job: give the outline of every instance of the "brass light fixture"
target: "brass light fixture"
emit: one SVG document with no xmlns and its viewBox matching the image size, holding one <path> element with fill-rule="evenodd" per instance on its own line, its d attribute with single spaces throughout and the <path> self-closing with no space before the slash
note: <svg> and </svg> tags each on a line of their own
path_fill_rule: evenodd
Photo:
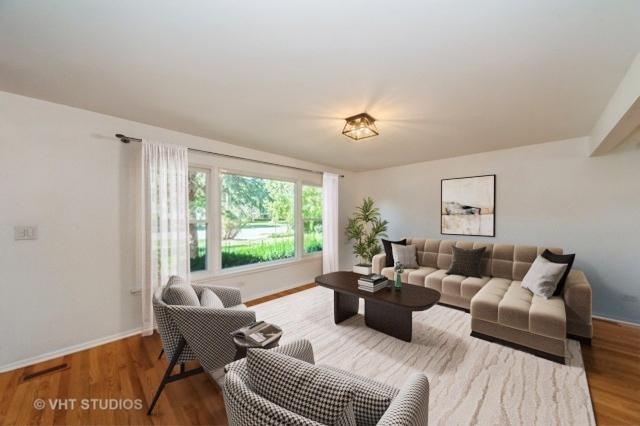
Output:
<svg viewBox="0 0 640 426">
<path fill-rule="evenodd" d="M 365 112 L 346 118 L 346 123 L 343 129 L 342 134 L 355 140 L 359 140 L 379 135 L 379 133 L 375 124 L 375 119 Z"/>
</svg>

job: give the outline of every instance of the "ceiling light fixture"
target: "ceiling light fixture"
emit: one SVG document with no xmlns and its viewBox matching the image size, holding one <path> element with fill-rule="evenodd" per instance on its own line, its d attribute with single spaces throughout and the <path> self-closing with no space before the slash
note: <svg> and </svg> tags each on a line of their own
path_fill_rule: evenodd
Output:
<svg viewBox="0 0 640 426">
<path fill-rule="evenodd" d="M 359 140 L 379 135 L 379 133 L 375 124 L 375 119 L 365 112 L 364 112 L 345 119 L 346 123 L 343 129 L 342 134 L 355 140 Z"/>
</svg>

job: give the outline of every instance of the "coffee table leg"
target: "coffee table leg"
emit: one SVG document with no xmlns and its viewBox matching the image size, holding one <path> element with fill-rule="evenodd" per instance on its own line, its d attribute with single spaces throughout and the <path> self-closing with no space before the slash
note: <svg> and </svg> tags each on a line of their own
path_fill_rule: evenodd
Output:
<svg viewBox="0 0 640 426">
<path fill-rule="evenodd" d="M 357 314 L 359 306 L 359 297 L 338 292 L 334 290 L 334 322 L 337 324 Z"/>
<path fill-rule="evenodd" d="M 412 311 L 392 305 L 384 303 L 380 303 L 369 299 L 365 299 L 365 324 L 369 327 L 402 340 L 410 342 L 412 338 Z"/>
</svg>

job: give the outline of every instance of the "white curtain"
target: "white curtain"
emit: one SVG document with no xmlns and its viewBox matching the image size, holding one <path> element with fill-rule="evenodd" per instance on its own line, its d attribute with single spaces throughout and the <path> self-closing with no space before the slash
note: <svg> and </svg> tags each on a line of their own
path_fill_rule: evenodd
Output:
<svg viewBox="0 0 640 426">
<path fill-rule="evenodd" d="M 189 269 L 188 218 L 188 155 L 186 147 L 153 143 L 143 140 L 141 171 L 142 180 L 141 197 L 141 259 L 143 335 L 153 334 L 154 322 L 152 304 L 152 297 L 154 290 L 165 284 L 171 275 L 179 275 L 188 280 Z"/>
<path fill-rule="evenodd" d="M 339 267 L 339 226 L 338 215 L 339 193 L 339 176 L 331 173 L 324 173 L 323 176 L 323 269 L 323 274 L 338 271 Z"/>
</svg>

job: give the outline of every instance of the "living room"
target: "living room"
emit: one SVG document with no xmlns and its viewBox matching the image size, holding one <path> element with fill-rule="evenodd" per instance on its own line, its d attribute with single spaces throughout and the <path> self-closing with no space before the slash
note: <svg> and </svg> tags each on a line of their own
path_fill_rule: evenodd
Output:
<svg viewBox="0 0 640 426">
<path fill-rule="evenodd" d="M 4 272 L 0 309 L 0 425 L 212 424 L 219 425 L 334 424 L 422 425 L 427 424 L 640 424 L 640 265 L 635 246 L 640 233 L 640 6 L 635 0 L 335 2 L 301 5 L 295 2 L 7 1 L 0 2 L 0 179 L 2 183 L 0 263 Z"/>
</svg>

